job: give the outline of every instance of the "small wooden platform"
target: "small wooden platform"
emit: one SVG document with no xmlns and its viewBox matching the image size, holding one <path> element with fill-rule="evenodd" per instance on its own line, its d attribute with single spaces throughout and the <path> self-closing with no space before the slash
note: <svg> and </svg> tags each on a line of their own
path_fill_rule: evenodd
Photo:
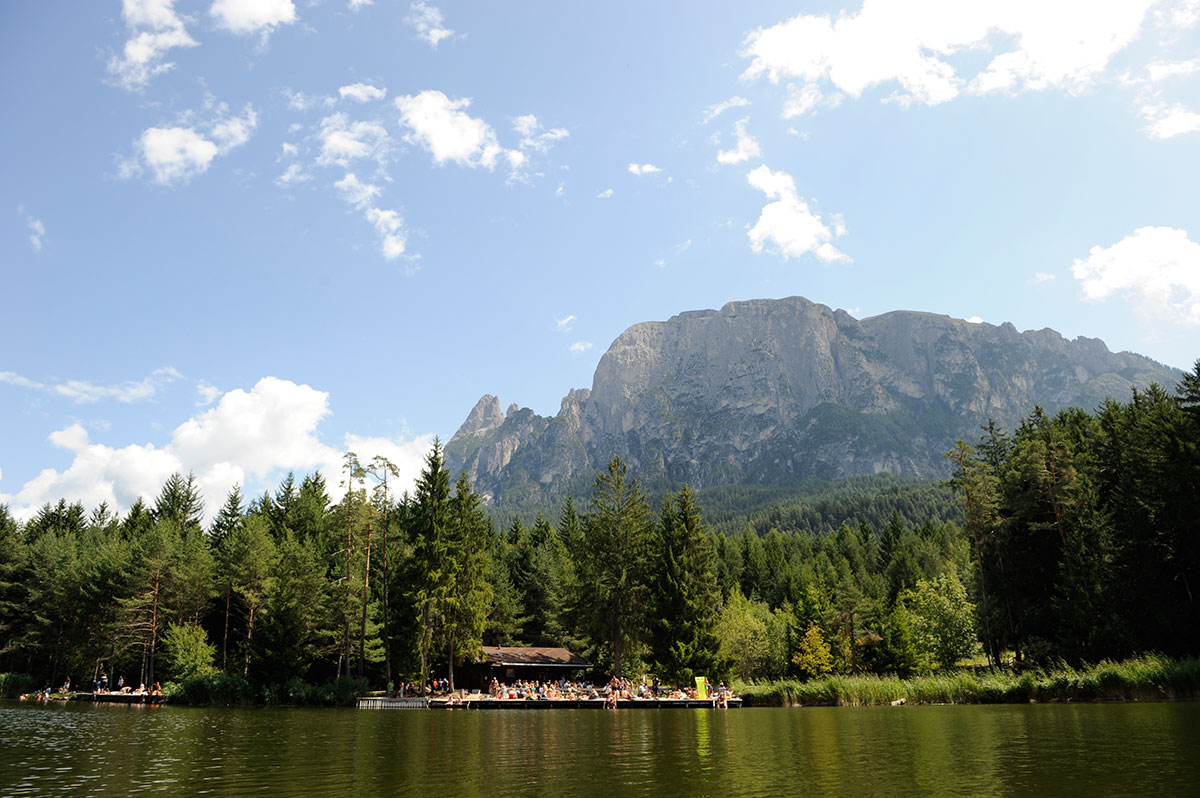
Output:
<svg viewBox="0 0 1200 798">
<path fill-rule="evenodd" d="M 95 703 L 144 704 L 160 704 L 165 702 L 165 696 L 146 693 L 138 693 L 102 692 L 91 694 L 91 700 Z M 81 694 L 81 698 L 86 697 Z"/>
<path fill-rule="evenodd" d="M 506 700 L 486 699 L 466 700 L 465 705 L 472 709 L 495 710 L 585 709 L 604 709 L 606 703 L 604 699 L 584 699 L 580 700 L 560 699 L 534 700 L 512 699 Z M 713 709 L 716 703 L 711 699 L 619 699 L 616 703 L 618 709 Z M 741 708 L 742 698 L 728 699 L 728 708 Z"/>
<path fill-rule="evenodd" d="M 429 700 L 421 697 L 401 698 L 391 698 L 384 696 L 365 696 L 357 698 L 356 707 L 362 709 L 424 709 L 429 708 L 430 704 Z"/>
</svg>

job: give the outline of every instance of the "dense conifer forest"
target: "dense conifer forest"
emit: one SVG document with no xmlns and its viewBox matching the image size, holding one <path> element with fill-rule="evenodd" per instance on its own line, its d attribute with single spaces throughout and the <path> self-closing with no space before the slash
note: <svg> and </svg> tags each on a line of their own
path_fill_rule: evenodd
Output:
<svg viewBox="0 0 1200 798">
<path fill-rule="evenodd" d="M 235 488 L 208 523 L 194 479 L 177 473 L 150 504 L 139 500 L 124 514 L 60 501 L 21 524 L 0 506 L 0 670 L 50 684 L 89 684 L 103 671 L 130 683 L 219 684 L 242 700 L 302 702 L 320 685 L 382 686 L 391 680 L 449 677 L 484 644 L 565 646 L 593 662 L 595 675 L 653 673 L 670 682 L 697 676 L 801 680 L 833 673 L 922 674 L 976 657 L 1024 668 L 1157 652 L 1181 657 L 1198 651 L 1200 570 L 1200 364 L 1170 393 L 1156 386 L 1088 411 L 1033 412 L 1013 431 L 988 426 L 974 445 L 963 441 L 950 453 L 955 473 L 948 485 L 836 483 L 801 501 L 778 502 L 751 487 L 706 494 L 717 508 L 709 517 L 688 485 L 650 498 L 618 458 L 596 476 L 590 496 L 497 524 L 465 477 L 452 478 L 436 443 L 412 492 L 396 494 L 394 467 L 381 457 L 366 463 L 347 452 L 341 478 L 349 490 L 334 504 L 322 475 L 288 476 L 274 491 L 248 498 Z"/>
</svg>

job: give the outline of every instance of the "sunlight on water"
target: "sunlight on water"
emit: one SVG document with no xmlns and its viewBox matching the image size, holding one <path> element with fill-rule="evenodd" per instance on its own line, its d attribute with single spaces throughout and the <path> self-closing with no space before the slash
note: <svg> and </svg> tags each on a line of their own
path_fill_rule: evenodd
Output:
<svg viewBox="0 0 1200 798">
<path fill-rule="evenodd" d="M 973 794 L 1178 794 L 1182 786 L 1200 784 L 1200 704 L 1145 704 L 799 709 L 443 712 L 285 709 L 207 709 L 72 705 L 41 706 L 0 701 L 0 795 L 134 795 L 170 793 L 279 796 L 328 794 L 454 796 L 692 796 Z"/>
</svg>

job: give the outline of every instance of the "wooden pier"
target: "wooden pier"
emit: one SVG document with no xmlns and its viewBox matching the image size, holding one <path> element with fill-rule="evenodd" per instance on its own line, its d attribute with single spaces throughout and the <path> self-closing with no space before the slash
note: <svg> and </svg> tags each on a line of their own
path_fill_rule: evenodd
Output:
<svg viewBox="0 0 1200 798">
<path fill-rule="evenodd" d="M 473 694 L 454 704 L 444 699 L 408 698 L 389 698 L 382 696 L 366 696 L 357 698 L 356 706 L 361 709 L 455 709 L 510 710 L 585 709 L 604 709 L 607 702 L 603 699 L 546 699 L 540 700 L 518 699 L 494 699 Z M 714 699 L 619 699 L 616 703 L 617 709 L 711 709 L 716 707 Z M 742 698 L 729 698 L 727 704 L 728 708 L 741 708 Z"/>
<path fill-rule="evenodd" d="M 99 692 L 91 695 L 91 700 L 96 703 L 141 704 L 162 704 L 165 700 L 165 696 L 146 693 Z M 80 694 L 79 699 L 86 699 L 86 694 Z"/>
<path fill-rule="evenodd" d="M 384 696 L 366 696 L 357 698 L 356 707 L 360 709 L 425 709 L 430 707 L 430 700 L 421 697 L 399 698 L 391 698 Z"/>
</svg>

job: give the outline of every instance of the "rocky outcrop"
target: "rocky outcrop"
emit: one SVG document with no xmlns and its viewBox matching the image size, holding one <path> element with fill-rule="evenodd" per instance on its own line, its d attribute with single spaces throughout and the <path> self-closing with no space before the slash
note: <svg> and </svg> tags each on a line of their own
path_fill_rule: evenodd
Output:
<svg viewBox="0 0 1200 798">
<path fill-rule="evenodd" d="M 859 320 L 843 312 L 797 297 L 729 303 L 719 311 L 688 311 L 665 321 L 636 324 L 617 337 L 597 366 L 591 390 L 571 390 L 553 419 L 513 406 L 502 415 L 498 398 L 484 395 L 446 447 L 450 468 L 466 471 L 493 503 L 549 498 L 619 454 L 645 479 L 659 477 L 697 487 L 737 481 L 772 484 L 814 475 L 832 478 L 855 474 L 889 472 L 918 477 L 945 476 L 944 454 L 959 438 L 973 440 L 989 417 L 1010 428 L 1038 404 L 1050 412 L 1073 404 L 1093 408 L 1107 396 L 1125 398 L 1133 387 L 1156 381 L 1172 387 L 1182 373 L 1135 354 L 1110 352 L 1101 340 L 1079 338 L 1069 342 L 1053 330 L 1019 332 L 1011 325 L 976 324 L 936 314 L 900 311 Z"/>
</svg>

